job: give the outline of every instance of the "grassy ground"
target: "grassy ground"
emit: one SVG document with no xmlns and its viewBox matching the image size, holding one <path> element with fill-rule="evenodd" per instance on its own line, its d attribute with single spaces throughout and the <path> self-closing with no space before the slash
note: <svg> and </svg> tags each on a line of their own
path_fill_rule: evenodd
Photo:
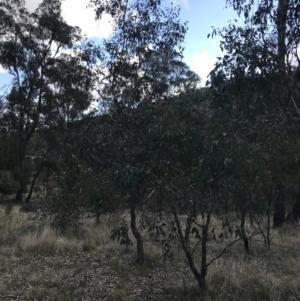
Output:
<svg viewBox="0 0 300 301">
<path fill-rule="evenodd" d="M 159 248 L 148 240 L 145 245 L 146 257 L 145 265 L 141 267 L 135 264 L 135 249 L 121 246 L 109 239 L 111 229 L 121 218 L 104 216 L 98 226 L 93 219 L 87 219 L 83 222 L 82 229 L 73 237 L 61 237 L 48 225 L 28 220 L 28 214 L 19 213 L 16 207 L 8 217 L 3 207 L 0 212 L 0 300 L 57 300 L 61 301 L 90 300 L 162 300 L 226 300 L 258 300 L 263 301 L 300 300 L 300 235 L 299 228 L 286 227 L 272 232 L 272 248 L 267 252 L 260 238 L 253 238 L 250 245 L 251 254 L 246 256 L 242 244 L 238 243 L 210 266 L 207 278 L 208 288 L 206 292 L 200 292 L 180 250 L 175 245 L 173 261 L 164 262 Z M 209 254 L 217 253 L 222 247 L 221 243 L 209 242 Z"/>
</svg>

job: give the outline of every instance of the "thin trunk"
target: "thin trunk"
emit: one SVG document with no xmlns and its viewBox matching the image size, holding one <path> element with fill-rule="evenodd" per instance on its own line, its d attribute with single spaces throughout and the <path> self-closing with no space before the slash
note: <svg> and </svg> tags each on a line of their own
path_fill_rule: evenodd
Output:
<svg viewBox="0 0 300 301">
<path fill-rule="evenodd" d="M 187 218 L 186 227 L 184 233 L 185 244 L 188 248 L 190 245 L 190 240 L 189 238 L 194 217 L 188 216 Z"/>
<path fill-rule="evenodd" d="M 24 164 L 26 149 L 27 145 L 26 144 L 26 139 L 23 139 L 23 138 L 20 133 L 19 148 L 19 167 L 21 174 L 22 178 L 24 176 L 22 173 L 23 166 Z M 23 202 L 23 188 L 21 184 L 20 187 L 18 191 L 17 192 L 16 197 L 16 201 L 19 202 Z"/>
<path fill-rule="evenodd" d="M 244 244 L 245 250 L 249 255 L 249 240 L 246 233 L 245 228 L 246 212 L 248 212 L 244 209 L 243 208 L 241 215 L 241 229 L 242 237 Z"/>
<path fill-rule="evenodd" d="M 62 236 L 63 235 L 65 235 L 67 231 L 69 219 L 68 215 L 68 211 L 65 205 L 63 204 L 61 204 L 58 214 L 59 224 Z"/>
<path fill-rule="evenodd" d="M 292 212 L 292 217 L 295 222 L 299 222 L 298 221 L 300 218 L 300 194 L 298 194 L 296 198 L 296 200 L 294 204 L 293 203 Z"/>
<path fill-rule="evenodd" d="M 131 206 L 130 210 L 131 222 L 131 224 L 130 222 L 132 232 L 137 242 L 137 263 L 141 265 L 144 263 L 144 253 L 143 238 L 138 229 L 136 226 L 136 216 L 135 207 L 133 206 Z"/>
<path fill-rule="evenodd" d="M 285 58 L 287 53 L 286 44 L 286 31 L 287 27 L 286 25 L 287 19 L 287 15 L 289 3 L 289 0 L 280 0 L 278 1 L 277 14 L 276 22 L 277 30 L 277 36 L 278 42 L 277 40 L 278 52 L 278 63 L 279 71 L 283 76 L 285 73 Z"/>
<path fill-rule="evenodd" d="M 203 226 L 202 231 L 202 249 L 201 268 L 201 275 L 202 287 L 206 287 L 205 279 L 207 274 L 207 249 L 208 233 L 208 229 L 210 221 L 210 213 L 208 213 L 207 216 L 206 225 Z"/>
<path fill-rule="evenodd" d="M 30 128 L 31 121 L 29 120 L 31 119 L 28 114 L 28 105 L 32 96 L 33 96 L 32 87 L 31 87 L 27 97 L 21 91 L 19 82 L 19 86 L 20 100 L 26 98 L 26 102 L 22 104 L 25 105 L 20 109 L 19 114 L 19 127 L 18 131 L 19 137 L 19 166 L 22 178 L 23 176 L 22 171 L 26 155 L 27 146 L 33 135 L 35 131 L 39 121 L 35 121 Z M 21 184 L 21 188 L 17 192 L 16 197 L 16 201 L 21 202 L 23 201 L 23 193 L 24 188 Z M 42 93 L 42 89 L 40 89 L 39 94 L 39 98 L 38 102 L 37 113 L 39 113 L 41 107 Z M 42 69 L 41 80 L 43 77 L 43 66 Z M 27 121 L 25 126 L 25 118 Z M 26 113 L 26 118 L 25 116 Z"/>
<path fill-rule="evenodd" d="M 162 209 L 160 206 L 158 214 L 159 215 L 159 219 L 161 222 L 163 218 L 162 217 Z"/>
<path fill-rule="evenodd" d="M 279 184 L 278 183 L 277 190 L 277 196 L 274 201 L 274 206 L 273 225 L 274 227 L 278 227 L 282 225 L 284 223 L 285 219 L 285 189 L 283 185 Z"/>
<path fill-rule="evenodd" d="M 267 237 L 266 235 L 267 248 L 270 249 L 270 228 L 271 220 L 270 216 L 271 200 L 271 194 L 272 190 L 270 190 L 270 193 L 268 199 L 267 217 Z"/>
<path fill-rule="evenodd" d="M 25 201 L 27 203 L 29 203 L 34 189 L 36 181 L 39 175 L 42 170 L 42 168 L 39 168 L 37 172 L 34 174 L 32 182 L 30 188 L 28 195 Z"/>
<path fill-rule="evenodd" d="M 21 187 L 17 192 L 16 195 L 16 201 L 18 202 L 22 202 L 23 200 L 23 191 Z"/>
<path fill-rule="evenodd" d="M 100 223 L 100 211 L 97 211 L 96 214 L 96 224 L 99 225 Z"/>
<path fill-rule="evenodd" d="M 183 250 L 186 256 L 189 265 L 191 270 L 193 273 L 200 288 L 205 288 L 206 286 L 205 279 L 207 266 L 201 272 L 201 274 L 198 270 L 195 264 L 193 256 L 190 250 L 186 244 L 185 242 L 185 238 L 182 229 L 182 227 L 178 218 L 178 216 L 176 210 L 174 206 L 171 207 L 177 228 L 180 241 Z M 206 243 L 205 245 L 205 255 L 206 253 Z M 202 248 L 203 246 L 203 240 L 202 242 Z M 202 263 L 203 265 L 203 261 L 202 259 Z M 203 253 L 203 248 L 202 251 Z"/>
<path fill-rule="evenodd" d="M 296 197 L 296 199 L 291 209 L 286 218 L 287 221 L 294 222 L 298 222 L 298 221 L 300 218 L 300 192 Z"/>
<path fill-rule="evenodd" d="M 253 221 L 253 217 L 254 213 L 250 212 L 249 213 L 249 219 L 251 227 L 253 227 L 253 223 L 254 225 Z"/>
</svg>

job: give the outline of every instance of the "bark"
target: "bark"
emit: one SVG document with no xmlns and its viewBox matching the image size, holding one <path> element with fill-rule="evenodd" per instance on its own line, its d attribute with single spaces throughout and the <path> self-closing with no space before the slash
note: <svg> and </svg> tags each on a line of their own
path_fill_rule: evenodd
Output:
<svg viewBox="0 0 300 301">
<path fill-rule="evenodd" d="M 288 10 L 289 0 L 280 0 L 278 1 L 277 14 L 276 22 L 277 30 L 277 35 L 278 57 L 279 71 L 283 76 L 285 73 L 285 57 L 287 52 L 286 45 L 286 30 L 287 14 Z"/>
<path fill-rule="evenodd" d="M 99 225 L 100 223 L 100 211 L 97 211 L 96 214 L 96 224 Z"/>
<path fill-rule="evenodd" d="M 137 263 L 141 265 L 144 263 L 144 253 L 143 238 L 138 229 L 136 226 L 136 214 L 135 207 L 133 206 L 131 206 L 130 210 L 131 222 L 131 224 L 130 222 L 132 232 L 137 242 Z"/>
<path fill-rule="evenodd" d="M 22 171 L 24 159 L 25 159 L 25 151 L 23 149 L 23 144 L 24 143 L 20 142 L 19 159 L 19 165 L 20 171 Z M 16 201 L 19 202 L 23 202 L 23 188 L 21 184 L 20 187 L 16 194 Z"/>
<path fill-rule="evenodd" d="M 202 264 L 201 269 L 202 267 L 201 274 L 198 270 L 195 264 L 193 256 L 191 251 L 188 247 L 185 242 L 185 238 L 182 229 L 182 227 L 178 218 L 178 216 L 176 210 L 174 206 L 172 206 L 171 208 L 174 217 L 178 232 L 180 242 L 183 250 L 185 254 L 190 268 L 200 288 L 205 288 L 206 284 L 205 279 L 207 270 L 206 261 L 206 244 L 204 239 L 204 243 L 202 239 L 202 257 L 203 255 L 203 246 L 204 244 L 204 249 L 205 259 L 202 258 Z M 205 263 L 205 268 L 204 266 Z"/>
<path fill-rule="evenodd" d="M 278 67 L 280 75 L 284 78 L 286 73 L 286 64 L 285 60 L 287 53 L 286 43 L 287 19 L 288 8 L 290 0 L 278 0 L 277 13 L 276 19 L 277 33 L 277 47 L 278 53 L 277 52 L 278 61 Z M 284 223 L 285 219 L 285 197 L 284 188 L 280 183 L 277 187 L 278 195 L 274 201 L 274 205 L 273 226 L 278 227 Z"/>
<path fill-rule="evenodd" d="M 65 235 L 67 231 L 69 218 L 68 217 L 68 211 L 65 205 L 63 204 L 61 204 L 58 214 L 59 224 L 61 231 L 62 234 Z"/>
<path fill-rule="evenodd" d="M 300 194 L 298 194 L 295 202 L 293 205 L 292 210 L 292 217 L 295 222 L 299 222 L 298 221 L 300 218 Z"/>
<path fill-rule="evenodd" d="M 254 222 L 253 221 L 253 217 L 254 213 L 250 212 L 249 213 L 249 220 L 251 227 L 253 226 Z"/>
<path fill-rule="evenodd" d="M 206 287 L 205 279 L 207 274 L 207 250 L 208 232 L 208 228 L 210 221 L 210 214 L 208 214 L 207 217 L 206 224 L 202 229 L 202 249 L 201 268 L 201 286 L 199 287 Z"/>
<path fill-rule="evenodd" d="M 158 214 L 160 222 L 161 220 L 162 222 L 163 217 L 162 219 L 162 210 L 160 206 Z"/>
<path fill-rule="evenodd" d="M 283 185 L 279 184 L 278 183 L 277 190 L 278 194 L 274 201 L 274 210 L 273 221 L 273 225 L 275 228 L 280 226 L 284 223 L 285 219 L 285 189 Z"/>
<path fill-rule="evenodd" d="M 22 137 L 22 134 L 20 129 L 19 138 L 19 168 L 22 175 L 22 171 L 24 163 L 26 151 L 27 145 L 27 140 Z M 16 197 L 16 201 L 18 202 L 22 202 L 23 200 L 23 189 L 22 185 L 19 186 L 21 186 L 19 190 L 17 192 Z M 22 176 L 24 176 L 23 174 Z"/>
<path fill-rule="evenodd" d="M 21 187 L 17 192 L 16 195 L 16 201 L 18 202 L 22 202 L 23 200 L 23 191 Z"/>
<path fill-rule="evenodd" d="M 296 199 L 286 219 L 290 221 L 297 222 L 300 218 L 300 192 L 296 197 Z"/>
<path fill-rule="evenodd" d="M 246 212 L 248 211 L 244 210 L 243 210 L 241 214 L 241 231 L 242 237 L 244 244 L 245 251 L 249 254 L 249 240 L 246 233 L 245 228 Z"/>
<path fill-rule="evenodd" d="M 40 120 L 35 121 L 30 128 L 30 116 L 28 116 L 28 104 L 30 99 L 33 95 L 33 86 L 30 87 L 31 93 L 28 94 L 26 98 L 26 103 L 24 107 L 20 109 L 19 116 L 19 127 L 18 131 L 19 137 L 19 165 L 20 171 L 22 171 L 26 155 L 27 146 L 33 135 Z M 23 186 L 17 192 L 16 197 L 16 201 L 21 202 L 23 201 Z M 40 89 L 39 93 L 39 97 L 37 111 L 38 112 L 40 111 L 42 98 L 42 90 Z M 20 99 L 25 98 L 23 93 L 19 88 L 20 95 Z M 41 78 L 43 78 L 43 70 L 42 72 Z M 25 118 L 27 120 L 25 123 Z M 26 113 L 26 118 L 25 116 Z"/>
<path fill-rule="evenodd" d="M 271 191 L 272 191 L 270 188 L 270 193 L 268 199 L 267 217 L 267 232 L 266 241 L 268 249 L 270 249 L 270 228 L 271 220 L 270 216 L 271 200 Z"/>
<path fill-rule="evenodd" d="M 34 174 L 32 182 L 30 188 L 28 195 L 25 201 L 27 203 L 29 203 L 34 189 L 36 181 L 37 180 L 39 175 L 42 170 L 42 168 L 39 168 L 35 174 Z"/>
</svg>

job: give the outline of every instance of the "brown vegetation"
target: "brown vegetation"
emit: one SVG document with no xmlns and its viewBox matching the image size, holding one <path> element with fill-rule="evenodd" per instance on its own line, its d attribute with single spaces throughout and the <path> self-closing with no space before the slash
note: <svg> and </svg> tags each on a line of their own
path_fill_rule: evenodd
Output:
<svg viewBox="0 0 300 301">
<path fill-rule="evenodd" d="M 27 213 L 20 213 L 18 208 L 14 208 L 8 217 L 3 207 L 1 211 L 0 234 L 0 296 L 1 300 L 229 300 L 298 300 L 300 293 L 300 260 L 299 247 L 300 237 L 298 228 L 287 226 L 272 231 L 272 247 L 267 251 L 262 240 L 256 236 L 252 237 L 250 256 L 245 253 L 242 241 L 233 248 L 227 250 L 225 255 L 213 262 L 208 271 L 207 278 L 207 289 L 204 293 L 199 290 L 181 251 L 175 243 L 172 246 L 173 260 L 164 262 L 160 247 L 156 244 L 144 233 L 145 241 L 145 263 L 142 267 L 135 262 L 135 248 L 121 246 L 110 240 L 110 233 L 113 227 L 124 219 L 129 220 L 129 215 L 117 216 L 101 216 L 99 225 L 91 218 L 85 219 L 80 229 L 75 235 L 59 236 L 49 225 L 30 220 Z M 208 258 L 212 257 L 223 249 L 223 242 L 210 240 L 208 244 Z"/>
</svg>

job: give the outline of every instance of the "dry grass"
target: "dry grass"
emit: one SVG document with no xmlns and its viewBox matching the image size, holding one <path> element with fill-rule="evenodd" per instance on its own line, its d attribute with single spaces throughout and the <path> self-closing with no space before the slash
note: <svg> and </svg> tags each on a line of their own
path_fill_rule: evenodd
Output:
<svg viewBox="0 0 300 301">
<path fill-rule="evenodd" d="M 112 300 L 212 300 L 263 301 L 300 300 L 300 254 L 299 249 L 300 237 L 299 228 L 287 226 L 279 230 L 272 230 L 272 246 L 268 252 L 259 237 L 254 237 L 251 242 L 251 254 L 246 256 L 242 244 L 238 243 L 210 266 L 207 278 L 208 290 L 200 293 L 182 254 L 174 244 L 174 261 L 164 263 L 160 249 L 147 239 L 145 244 L 146 254 L 146 261 L 143 268 L 135 264 L 135 249 L 121 246 L 109 239 L 111 229 L 120 222 L 120 218 L 104 216 L 98 226 L 93 219 L 86 219 L 77 235 L 61 236 L 47 224 L 29 221 L 26 214 L 20 214 L 15 207 L 8 217 L 2 208 L 0 212 L 0 300 L 11 300 Z M 209 254 L 216 254 L 226 244 L 219 242 L 209 242 Z"/>
</svg>

